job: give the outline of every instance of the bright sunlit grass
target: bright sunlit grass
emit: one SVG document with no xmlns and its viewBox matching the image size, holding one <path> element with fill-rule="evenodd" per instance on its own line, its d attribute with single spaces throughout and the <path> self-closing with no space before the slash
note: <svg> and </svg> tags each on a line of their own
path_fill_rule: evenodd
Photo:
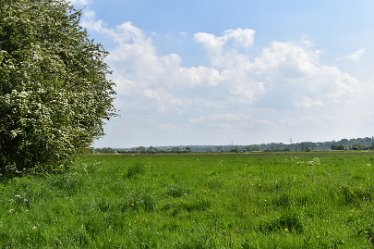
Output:
<svg viewBox="0 0 374 249">
<path fill-rule="evenodd" d="M 374 210 L 373 206 L 374 190 L 374 153 L 310 153 L 200 154 L 168 155 L 88 155 L 78 158 L 73 168 L 64 174 L 39 177 L 26 177 L 3 180 L 0 184 L 1 191 L 0 208 L 0 248 L 372 248 L 374 244 Z"/>
</svg>

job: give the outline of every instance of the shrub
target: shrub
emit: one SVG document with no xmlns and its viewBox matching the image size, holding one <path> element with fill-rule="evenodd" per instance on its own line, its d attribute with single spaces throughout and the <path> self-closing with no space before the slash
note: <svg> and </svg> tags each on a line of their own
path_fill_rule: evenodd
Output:
<svg viewBox="0 0 374 249">
<path fill-rule="evenodd" d="M 100 44 L 96 44 L 88 37 L 86 32 L 79 24 L 81 13 L 75 10 L 68 1 L 58 0 L 40 0 L 36 1 L 24 0 L 2 0 L 0 6 L 0 82 L 0 171 L 20 171 L 37 167 L 45 168 L 52 170 L 65 167 L 71 164 L 74 154 L 82 148 L 89 146 L 95 138 L 103 135 L 103 120 L 113 116 L 113 83 L 105 77 L 109 72 L 104 60 L 107 53 Z"/>
</svg>

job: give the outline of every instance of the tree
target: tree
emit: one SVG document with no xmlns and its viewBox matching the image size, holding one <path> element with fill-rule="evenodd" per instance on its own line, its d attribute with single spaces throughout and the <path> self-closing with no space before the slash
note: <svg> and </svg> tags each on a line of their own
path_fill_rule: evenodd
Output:
<svg viewBox="0 0 374 249">
<path fill-rule="evenodd" d="M 147 148 L 143 146 L 140 146 L 136 148 L 136 151 L 139 153 L 146 153 L 147 152 Z"/>
<path fill-rule="evenodd" d="M 191 147 L 186 147 L 185 149 L 184 147 L 184 152 L 187 153 L 191 153 L 192 151 Z"/>
<path fill-rule="evenodd" d="M 106 78 L 110 72 L 104 60 L 107 53 L 100 45 L 89 39 L 87 33 L 79 24 L 81 13 L 74 9 L 72 5 L 62 0 L 2 0 L 0 6 L 0 171 L 20 170 L 38 167 L 50 169 L 58 167 L 63 168 L 71 163 L 74 154 L 77 150 L 88 146 L 97 138 L 103 135 L 103 129 L 104 119 L 108 119 L 114 115 L 114 109 L 112 104 L 115 93 L 113 89 L 114 83 Z"/>
<path fill-rule="evenodd" d="M 156 147 L 150 146 L 151 147 L 147 148 L 147 153 L 153 154 L 157 154 L 159 151 Z"/>
<path fill-rule="evenodd" d="M 171 148 L 171 152 L 174 153 L 181 153 L 181 148 L 177 146 L 175 146 Z"/>
</svg>

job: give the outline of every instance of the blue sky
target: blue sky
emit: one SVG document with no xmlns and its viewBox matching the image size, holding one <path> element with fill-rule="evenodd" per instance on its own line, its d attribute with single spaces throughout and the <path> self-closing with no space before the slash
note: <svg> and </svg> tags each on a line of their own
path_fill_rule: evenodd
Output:
<svg viewBox="0 0 374 249">
<path fill-rule="evenodd" d="M 365 0 L 298 1 L 284 0 L 234 0 L 230 1 L 216 0 L 164 1 L 138 0 L 76 0 L 72 3 L 84 12 L 81 23 L 96 42 L 102 43 L 111 54 L 106 59 L 114 74 L 110 76 L 117 85 L 117 97 L 115 103 L 120 115 L 107 123 L 105 127 L 106 136 L 95 142 L 94 147 L 126 147 L 139 146 L 209 144 L 249 144 L 266 142 L 288 142 L 291 136 L 294 142 L 309 141 L 324 141 L 336 139 L 370 136 L 374 135 L 371 126 L 374 121 L 373 100 L 374 88 L 374 28 L 373 1 Z"/>
</svg>

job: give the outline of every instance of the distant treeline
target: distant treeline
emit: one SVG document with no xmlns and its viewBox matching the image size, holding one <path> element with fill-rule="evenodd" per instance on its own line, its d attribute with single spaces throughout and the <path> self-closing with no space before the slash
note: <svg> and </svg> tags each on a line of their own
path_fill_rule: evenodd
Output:
<svg viewBox="0 0 374 249">
<path fill-rule="evenodd" d="M 374 137 L 364 137 L 366 138 L 344 139 L 339 141 L 321 142 L 306 142 L 286 144 L 282 143 L 255 144 L 253 145 L 197 145 L 183 146 L 155 146 L 146 147 L 142 146 L 130 148 L 112 148 L 108 147 L 104 148 L 91 148 L 91 152 L 96 153 L 148 153 L 152 154 L 161 153 L 192 153 L 209 152 L 213 153 L 228 152 L 252 152 L 256 151 L 273 152 L 298 151 L 316 151 L 339 150 L 374 150 Z"/>
</svg>

